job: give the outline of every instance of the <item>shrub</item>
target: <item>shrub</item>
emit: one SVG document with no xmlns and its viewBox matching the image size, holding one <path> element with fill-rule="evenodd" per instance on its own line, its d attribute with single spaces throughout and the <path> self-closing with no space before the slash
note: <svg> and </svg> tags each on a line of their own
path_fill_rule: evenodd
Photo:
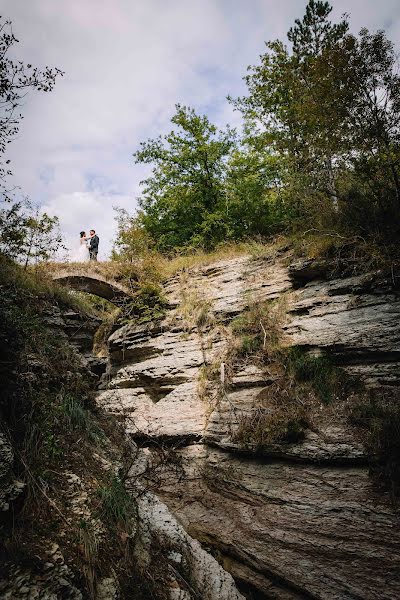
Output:
<svg viewBox="0 0 400 600">
<path fill-rule="evenodd" d="M 312 355 L 299 348 L 296 347 L 289 350 L 286 357 L 286 364 L 290 373 L 300 382 L 309 382 L 323 403 L 327 404 L 336 399 L 342 397 L 348 388 L 349 380 L 345 376 L 344 372 L 335 366 L 327 355 L 316 356 Z"/>
<path fill-rule="evenodd" d="M 148 323 L 159 320 L 163 318 L 168 304 L 162 293 L 161 287 L 153 283 L 147 282 L 148 283 L 143 283 L 133 298 L 123 308 L 121 322 L 133 320 L 139 324 Z"/>
<path fill-rule="evenodd" d="M 292 397 L 288 397 L 278 385 L 274 385 L 268 392 L 268 398 L 257 408 L 247 415 L 242 415 L 239 419 L 237 430 L 233 436 L 233 440 L 246 448 L 251 446 L 258 450 L 262 450 L 272 444 L 281 442 L 288 443 L 294 443 L 300 441 L 304 438 L 308 423 L 306 409 Z"/>
</svg>

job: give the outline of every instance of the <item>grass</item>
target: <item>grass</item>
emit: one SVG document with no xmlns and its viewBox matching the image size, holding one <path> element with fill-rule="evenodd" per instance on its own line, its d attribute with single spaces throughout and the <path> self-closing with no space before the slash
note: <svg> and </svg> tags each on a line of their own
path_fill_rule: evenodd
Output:
<svg viewBox="0 0 400 600">
<path fill-rule="evenodd" d="M 328 274 L 336 276 L 360 274 L 382 269 L 386 272 L 394 262 L 400 260 L 398 246 L 389 246 L 384 244 L 378 239 L 371 238 L 365 239 L 361 235 L 348 234 L 340 234 L 335 231 L 311 230 L 302 234 L 288 236 L 287 240 L 295 257 L 316 260 L 327 261 Z"/>
<path fill-rule="evenodd" d="M 39 564 L 46 562 L 46 548 L 57 542 L 68 565 L 86 581 L 82 586 L 88 598 L 94 596 L 94 573 L 109 573 L 109 553 L 115 557 L 114 566 L 123 579 L 126 559 L 125 551 L 113 525 L 94 518 L 99 502 L 97 490 L 103 488 L 105 509 L 125 518 L 127 510 L 114 508 L 111 499 L 119 494 L 114 484 L 110 482 L 100 458 L 110 443 L 96 417 L 90 410 L 93 382 L 80 361 L 75 349 L 62 338 L 46 328 L 42 317 L 56 304 L 70 301 L 68 291 L 59 289 L 40 274 L 26 272 L 4 259 L 0 273 L 0 407 L 4 424 L 8 430 L 15 457 L 14 469 L 16 477 L 26 484 L 24 494 L 0 524 L 0 552 L 4 558 L 25 556 Z M 87 528 L 82 530 L 71 503 L 71 494 L 76 495 L 76 484 L 66 482 L 72 474 L 80 488 L 79 507 L 87 517 Z M 101 539 L 94 537 L 99 526 L 102 533 Z M 109 417 L 105 426 L 115 428 Z M 107 452 L 107 460 L 113 460 L 113 453 Z M 107 499 L 106 489 L 111 488 L 111 496 Z M 93 565 L 87 563 L 89 556 Z"/>
<path fill-rule="evenodd" d="M 233 441 L 237 442 L 244 448 L 250 448 L 261 451 L 276 443 L 295 443 L 304 439 L 305 432 L 309 425 L 309 421 L 306 407 L 297 399 L 295 394 L 288 394 L 288 387 L 279 382 L 267 389 L 264 398 L 260 397 L 258 406 L 248 414 L 242 414 L 238 420 L 238 425 L 233 436 Z"/>
<path fill-rule="evenodd" d="M 280 328 L 280 324 L 283 317 L 285 302 L 285 298 L 282 298 L 277 301 L 263 302 L 252 301 L 249 305 L 242 313 L 231 321 L 230 327 L 235 340 L 231 352 L 231 361 L 236 359 L 252 357 L 258 362 L 264 362 L 269 359 L 273 359 L 279 350 Z"/>
<path fill-rule="evenodd" d="M 197 289 L 191 288 L 189 279 L 184 275 L 181 279 L 181 286 L 180 301 L 178 311 L 183 329 L 188 334 L 193 328 L 197 328 L 198 333 L 202 334 L 205 329 L 213 323 L 213 316 L 211 310 L 212 302 L 204 297 Z"/>
<path fill-rule="evenodd" d="M 90 441 L 97 443 L 104 439 L 105 437 L 104 433 L 94 420 L 90 411 L 85 408 L 80 400 L 69 394 L 63 396 L 61 408 L 66 417 L 67 423 L 71 428 L 85 433 Z"/>
<path fill-rule="evenodd" d="M 309 382 L 312 386 L 320 399 L 324 404 L 328 404 L 333 401 L 341 398 L 349 392 L 352 383 L 342 370 L 335 366 L 330 358 L 326 354 L 317 356 L 310 354 L 300 348 L 296 347 L 288 350 L 285 358 L 285 362 L 289 371 L 298 382 Z"/>
<path fill-rule="evenodd" d="M 125 488 L 123 481 L 117 476 L 117 475 L 113 475 L 107 484 L 99 488 L 98 493 L 101 503 L 100 513 L 102 518 L 115 525 L 121 525 L 127 528 L 129 522 L 135 515 L 135 508 L 134 503 Z"/>
</svg>

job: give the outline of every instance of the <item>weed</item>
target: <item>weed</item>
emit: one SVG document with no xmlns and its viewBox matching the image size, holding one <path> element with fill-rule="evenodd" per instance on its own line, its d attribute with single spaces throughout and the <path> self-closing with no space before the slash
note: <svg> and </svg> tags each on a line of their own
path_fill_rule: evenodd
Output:
<svg viewBox="0 0 400 600">
<path fill-rule="evenodd" d="M 250 447 L 260 451 L 275 443 L 294 443 L 302 440 L 309 425 L 306 406 L 296 397 L 296 393 L 292 390 L 282 381 L 272 385 L 261 393 L 258 400 L 259 405 L 248 414 L 241 414 L 238 419 L 238 423 L 233 436 L 233 440 L 246 448 Z"/>
<path fill-rule="evenodd" d="M 85 409 L 80 400 L 78 400 L 73 396 L 69 394 L 65 394 L 62 401 L 61 406 L 62 410 L 66 416 L 71 427 L 78 430 L 86 432 L 89 440 L 93 442 L 97 442 L 104 438 L 104 433 L 94 421 L 90 412 L 86 409 Z"/>
<path fill-rule="evenodd" d="M 205 298 L 195 289 L 190 289 L 184 276 L 181 281 L 181 300 L 179 304 L 179 313 L 182 320 L 182 324 L 183 330 L 188 334 L 195 326 L 201 335 L 206 328 L 206 327 L 213 322 L 213 317 L 211 311 L 211 302 Z"/>
<path fill-rule="evenodd" d="M 289 371 L 295 379 L 301 382 L 309 382 L 323 403 L 327 404 L 336 399 L 343 397 L 350 387 L 350 379 L 345 376 L 344 372 L 334 365 L 331 360 L 327 355 L 316 356 L 307 353 L 301 349 L 296 347 L 290 349 L 287 353 L 285 361 Z"/>
<path fill-rule="evenodd" d="M 282 300 L 262 303 L 254 301 L 250 303 L 247 309 L 240 315 L 232 320 L 231 325 L 231 330 L 236 340 L 232 347 L 231 355 L 231 359 L 252 356 L 263 362 L 274 357 L 279 350 L 280 327 L 282 307 L 281 306 Z"/>
<path fill-rule="evenodd" d="M 248 356 L 253 355 L 262 349 L 262 341 L 259 335 L 250 335 L 244 334 L 240 339 L 240 344 L 238 347 L 238 356 Z"/>
<path fill-rule="evenodd" d="M 117 525 L 122 525 L 127 527 L 129 520 L 134 517 L 135 514 L 133 501 L 126 490 L 123 482 L 116 474 L 110 479 L 109 484 L 99 488 L 98 493 L 102 503 L 101 516 L 108 521 Z"/>
</svg>

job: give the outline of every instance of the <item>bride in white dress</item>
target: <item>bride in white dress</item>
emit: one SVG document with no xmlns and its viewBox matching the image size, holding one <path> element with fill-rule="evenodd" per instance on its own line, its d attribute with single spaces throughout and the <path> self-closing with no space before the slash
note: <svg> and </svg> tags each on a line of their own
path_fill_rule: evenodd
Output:
<svg viewBox="0 0 400 600">
<path fill-rule="evenodd" d="M 89 252 L 87 239 L 85 231 L 80 231 L 80 242 L 79 246 L 72 254 L 72 262 L 85 262 L 89 261 Z"/>
</svg>

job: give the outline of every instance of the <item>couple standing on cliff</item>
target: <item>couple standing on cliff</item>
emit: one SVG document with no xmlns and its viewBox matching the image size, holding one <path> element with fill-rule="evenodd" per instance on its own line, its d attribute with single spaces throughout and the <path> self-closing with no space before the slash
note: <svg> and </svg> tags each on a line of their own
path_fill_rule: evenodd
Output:
<svg viewBox="0 0 400 600">
<path fill-rule="evenodd" d="M 80 244 L 78 249 L 76 253 L 74 253 L 73 262 L 97 261 L 98 250 L 99 246 L 99 238 L 95 231 L 91 228 L 90 233 L 88 238 L 85 231 L 80 231 Z"/>
</svg>

